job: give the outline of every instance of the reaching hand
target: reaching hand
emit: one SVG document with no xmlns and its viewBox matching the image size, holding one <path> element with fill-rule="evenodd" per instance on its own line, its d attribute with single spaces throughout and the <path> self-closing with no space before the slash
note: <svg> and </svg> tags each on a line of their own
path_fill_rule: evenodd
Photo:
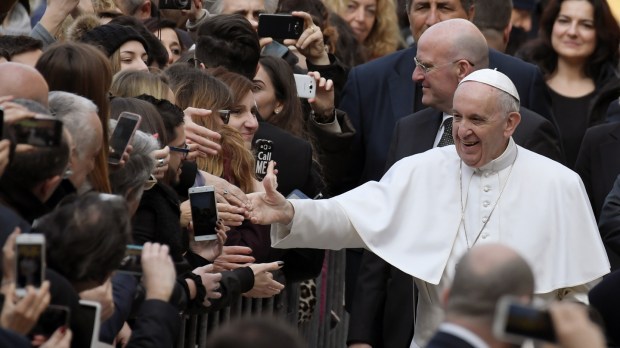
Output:
<svg viewBox="0 0 620 348">
<path fill-rule="evenodd" d="M 26 295 L 22 298 L 16 300 L 15 291 L 15 282 L 2 289 L 5 296 L 4 305 L 0 317 L 0 326 L 6 329 L 12 330 L 23 335 L 27 334 L 34 326 L 38 320 L 41 314 L 49 304 L 51 297 L 49 291 L 50 284 L 49 281 L 44 281 L 38 290 L 31 286 L 27 286 L 26 291 Z"/>
<path fill-rule="evenodd" d="M 587 309 L 584 305 L 565 301 L 552 304 L 549 309 L 552 319 L 560 347 L 565 348 L 575 348 L 580 347 L 601 348 L 606 347 L 605 340 L 600 328 L 589 319 Z"/>
<path fill-rule="evenodd" d="M 56 330 L 45 343 L 40 346 L 40 348 L 67 348 L 71 347 L 72 334 L 71 330 L 65 327 L 61 327 Z"/>
<path fill-rule="evenodd" d="M 243 246 L 224 246 L 222 254 L 218 256 L 214 262 L 214 266 L 216 271 L 220 271 L 231 270 L 246 266 L 251 263 L 255 262 L 254 257 L 250 256 L 252 252 L 251 248 Z"/>
<path fill-rule="evenodd" d="M 266 192 L 261 192 L 253 193 L 248 195 L 251 201 L 252 209 L 250 214 L 252 223 L 266 225 L 273 223 L 289 224 L 292 220 L 294 215 L 294 209 L 290 202 L 288 202 L 284 196 L 277 191 L 277 178 L 274 170 L 275 162 L 270 161 L 268 166 L 267 173 L 262 182 Z"/>
<path fill-rule="evenodd" d="M 204 171 L 200 171 L 200 173 L 208 184 L 214 186 L 216 189 L 216 195 L 218 202 L 226 202 L 230 204 L 238 207 L 247 209 L 250 208 L 249 200 L 245 193 L 241 189 L 222 178 L 213 175 Z"/>
<path fill-rule="evenodd" d="M 225 226 L 240 226 L 243 222 L 245 218 L 246 210 L 245 208 L 242 208 L 225 203 L 217 203 L 218 218 L 220 219 Z"/>
<path fill-rule="evenodd" d="M 226 233 L 229 229 L 229 227 L 225 226 L 218 220 L 216 228 L 217 235 L 217 239 L 205 241 L 195 241 L 193 235 L 193 224 L 190 224 L 190 247 L 193 252 L 208 260 L 212 262 L 218 257 L 222 254 L 223 247 L 226 241 L 227 237 Z"/>
<path fill-rule="evenodd" d="M 221 138 L 220 134 L 205 127 L 196 124 L 192 119 L 194 117 L 210 117 L 211 113 L 210 110 L 189 107 L 183 111 L 185 115 L 184 120 L 185 131 L 188 144 L 198 144 L 198 156 L 206 158 L 209 155 L 217 155 L 221 150 L 221 146 L 217 143 Z"/>
<path fill-rule="evenodd" d="M 221 298 L 221 294 L 218 290 L 220 289 L 220 281 L 222 276 L 221 273 L 212 273 L 214 269 L 213 265 L 208 265 L 194 269 L 192 272 L 200 276 L 207 293 L 204 299 L 203 304 L 206 308 L 211 305 L 210 299 L 217 299 Z"/>
<path fill-rule="evenodd" d="M 156 150 L 151 152 L 150 156 L 155 159 L 156 164 L 154 169 L 152 173 L 156 179 L 160 180 L 164 178 L 164 176 L 168 169 L 168 165 L 170 158 L 170 150 L 168 146 L 166 146 L 162 149 Z"/>
<path fill-rule="evenodd" d="M 310 72 L 307 74 L 315 79 L 317 85 L 315 97 L 308 100 L 317 117 L 321 118 L 325 118 L 329 117 L 331 121 L 335 115 L 334 112 L 335 107 L 334 104 L 334 87 L 332 79 L 326 79 L 322 77 L 319 72 Z"/>
<path fill-rule="evenodd" d="M 320 27 L 315 25 L 310 14 L 300 11 L 293 11 L 292 15 L 296 17 L 304 18 L 304 26 L 305 30 L 297 40 L 293 39 L 289 39 L 282 41 L 286 45 L 294 45 L 301 54 L 305 56 L 307 60 L 316 65 L 329 65 L 330 63 L 324 42 L 323 35 Z"/>
<path fill-rule="evenodd" d="M 255 278 L 254 287 L 243 295 L 247 297 L 258 298 L 266 298 L 274 296 L 280 293 L 283 288 L 284 290 L 284 285 L 274 280 L 271 272 L 280 269 L 281 265 L 276 262 L 271 263 L 255 264 L 250 266 L 254 273 Z"/>
<path fill-rule="evenodd" d="M 169 247 L 166 245 L 161 245 L 157 243 L 152 243 L 148 242 L 144 244 L 141 256 L 141 261 L 143 272 L 143 282 L 146 289 L 146 299 L 156 299 L 164 301 L 168 301 L 172 294 L 176 281 L 176 273 L 175 268 L 169 253 Z"/>
</svg>

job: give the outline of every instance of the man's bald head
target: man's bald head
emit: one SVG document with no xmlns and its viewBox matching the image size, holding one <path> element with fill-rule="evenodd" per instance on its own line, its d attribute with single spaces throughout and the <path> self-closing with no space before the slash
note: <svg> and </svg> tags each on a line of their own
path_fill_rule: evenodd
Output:
<svg viewBox="0 0 620 348">
<path fill-rule="evenodd" d="M 466 19 L 456 18 L 458 19 L 451 19 L 440 22 L 428 28 L 420 38 L 418 45 L 418 50 L 439 50 L 445 55 L 453 60 L 460 59 L 466 59 L 477 69 L 488 67 L 488 47 L 485 37 L 475 25 Z"/>
<path fill-rule="evenodd" d="M 0 65 L 0 96 L 11 96 L 18 98 L 30 99 L 38 102 L 47 107 L 48 105 L 48 99 L 49 87 L 43 76 L 34 68 L 24 64 L 12 62 L 7 62 Z"/>
<path fill-rule="evenodd" d="M 473 248 L 461 258 L 456 267 L 454 279 L 446 305 L 446 312 L 448 317 L 474 318 L 489 322 L 493 319 L 496 303 L 503 295 L 510 295 L 531 298 L 534 290 L 534 277 L 529 265 L 519 254 L 509 247 L 498 244 L 487 244 Z"/>
</svg>

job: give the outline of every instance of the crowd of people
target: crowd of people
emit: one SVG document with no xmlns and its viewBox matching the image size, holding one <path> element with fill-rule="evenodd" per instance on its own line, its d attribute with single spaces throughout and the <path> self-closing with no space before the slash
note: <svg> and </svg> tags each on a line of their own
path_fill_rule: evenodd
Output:
<svg viewBox="0 0 620 348">
<path fill-rule="evenodd" d="M 601 347 L 620 344 L 620 317 L 615 293 L 620 283 L 620 183 L 620 27 L 607 0 L 201 0 L 177 1 L 127 0 L 10 0 L 0 4 L 0 238 L 2 249 L 0 347 L 91 347 L 96 343 L 126 347 L 174 347 L 179 340 L 184 316 L 214 313 L 245 298 L 279 298 L 284 288 L 302 285 L 310 289 L 325 267 L 325 249 L 347 249 L 344 304 L 349 314 L 347 347 L 510 347 L 512 342 L 493 331 L 498 300 L 509 294 L 525 305 L 538 301 L 548 308 L 557 344 L 562 347 Z M 303 347 L 303 342 L 291 327 L 265 319 L 249 319 L 207 334 L 207 347 Z M 285 14 L 304 24 L 296 37 L 259 37 L 263 14 Z M 204 192 L 212 192 L 218 209 L 207 240 L 190 192 Z M 39 240 L 42 277 L 24 276 L 34 261 L 24 261 L 22 244 L 29 236 Z M 98 302 L 100 317 L 95 331 L 84 301 Z M 64 324 L 56 325 L 48 317 L 60 308 L 70 313 Z M 299 97 L 305 80 L 311 81 L 312 97 Z M 126 263 L 137 257 L 140 267 L 127 272 Z M 601 320 L 593 323 L 587 313 L 597 313 Z M 128 144 L 120 143 L 116 136 L 124 133 Z M 136 129 L 126 130 L 131 118 Z"/>
</svg>

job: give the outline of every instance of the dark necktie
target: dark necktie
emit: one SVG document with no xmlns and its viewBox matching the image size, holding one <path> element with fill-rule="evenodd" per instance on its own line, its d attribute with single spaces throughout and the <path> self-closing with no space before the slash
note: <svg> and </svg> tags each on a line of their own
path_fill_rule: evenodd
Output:
<svg viewBox="0 0 620 348">
<path fill-rule="evenodd" d="M 437 147 L 441 147 L 454 144 L 454 142 L 452 134 L 452 117 L 450 117 L 445 120 L 444 119 L 443 125 L 444 129 L 441 137 L 437 146 Z"/>
</svg>

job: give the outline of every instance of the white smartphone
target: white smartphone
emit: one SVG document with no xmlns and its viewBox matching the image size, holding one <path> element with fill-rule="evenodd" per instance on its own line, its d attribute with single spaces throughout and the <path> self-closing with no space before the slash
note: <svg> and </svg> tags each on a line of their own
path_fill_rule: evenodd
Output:
<svg viewBox="0 0 620 348">
<path fill-rule="evenodd" d="M 218 219 L 218 215 L 215 194 L 215 190 L 213 186 L 201 186 L 189 188 L 189 196 L 194 234 L 194 241 L 200 241 L 213 240 L 217 238 L 216 225 Z"/>
<path fill-rule="evenodd" d="M 308 75 L 298 74 L 294 74 L 295 82 L 296 84 L 297 94 L 299 98 L 306 98 L 304 99 L 314 98 L 316 94 L 316 82 L 314 78 Z"/>
<path fill-rule="evenodd" d="M 513 296 L 504 296 L 497 302 L 493 328 L 494 335 L 499 339 L 509 342 L 520 344 L 527 339 L 532 339 L 545 341 L 553 343 L 556 341 L 556 335 L 550 315 L 548 311 L 518 302 Z"/>
<path fill-rule="evenodd" d="M 30 285 L 38 289 L 44 280 L 45 266 L 45 236 L 42 234 L 31 234 L 25 233 L 17 236 L 16 243 L 15 273 L 16 275 L 16 294 L 21 297 L 25 296 L 26 292 L 26 286 Z"/>
<path fill-rule="evenodd" d="M 119 117 L 115 128 L 110 138 L 109 145 L 109 149 L 108 162 L 115 165 L 119 163 L 125 150 L 139 126 L 141 121 L 141 117 L 140 115 L 128 112 L 122 112 Z"/>
<path fill-rule="evenodd" d="M 84 321 L 85 325 L 84 327 L 86 331 L 85 333 L 90 339 L 91 344 L 90 344 L 89 348 L 94 348 L 99 347 L 99 334 L 101 322 L 101 306 L 99 302 L 93 301 L 83 300 L 79 300 L 80 308 L 80 316 Z"/>
</svg>

